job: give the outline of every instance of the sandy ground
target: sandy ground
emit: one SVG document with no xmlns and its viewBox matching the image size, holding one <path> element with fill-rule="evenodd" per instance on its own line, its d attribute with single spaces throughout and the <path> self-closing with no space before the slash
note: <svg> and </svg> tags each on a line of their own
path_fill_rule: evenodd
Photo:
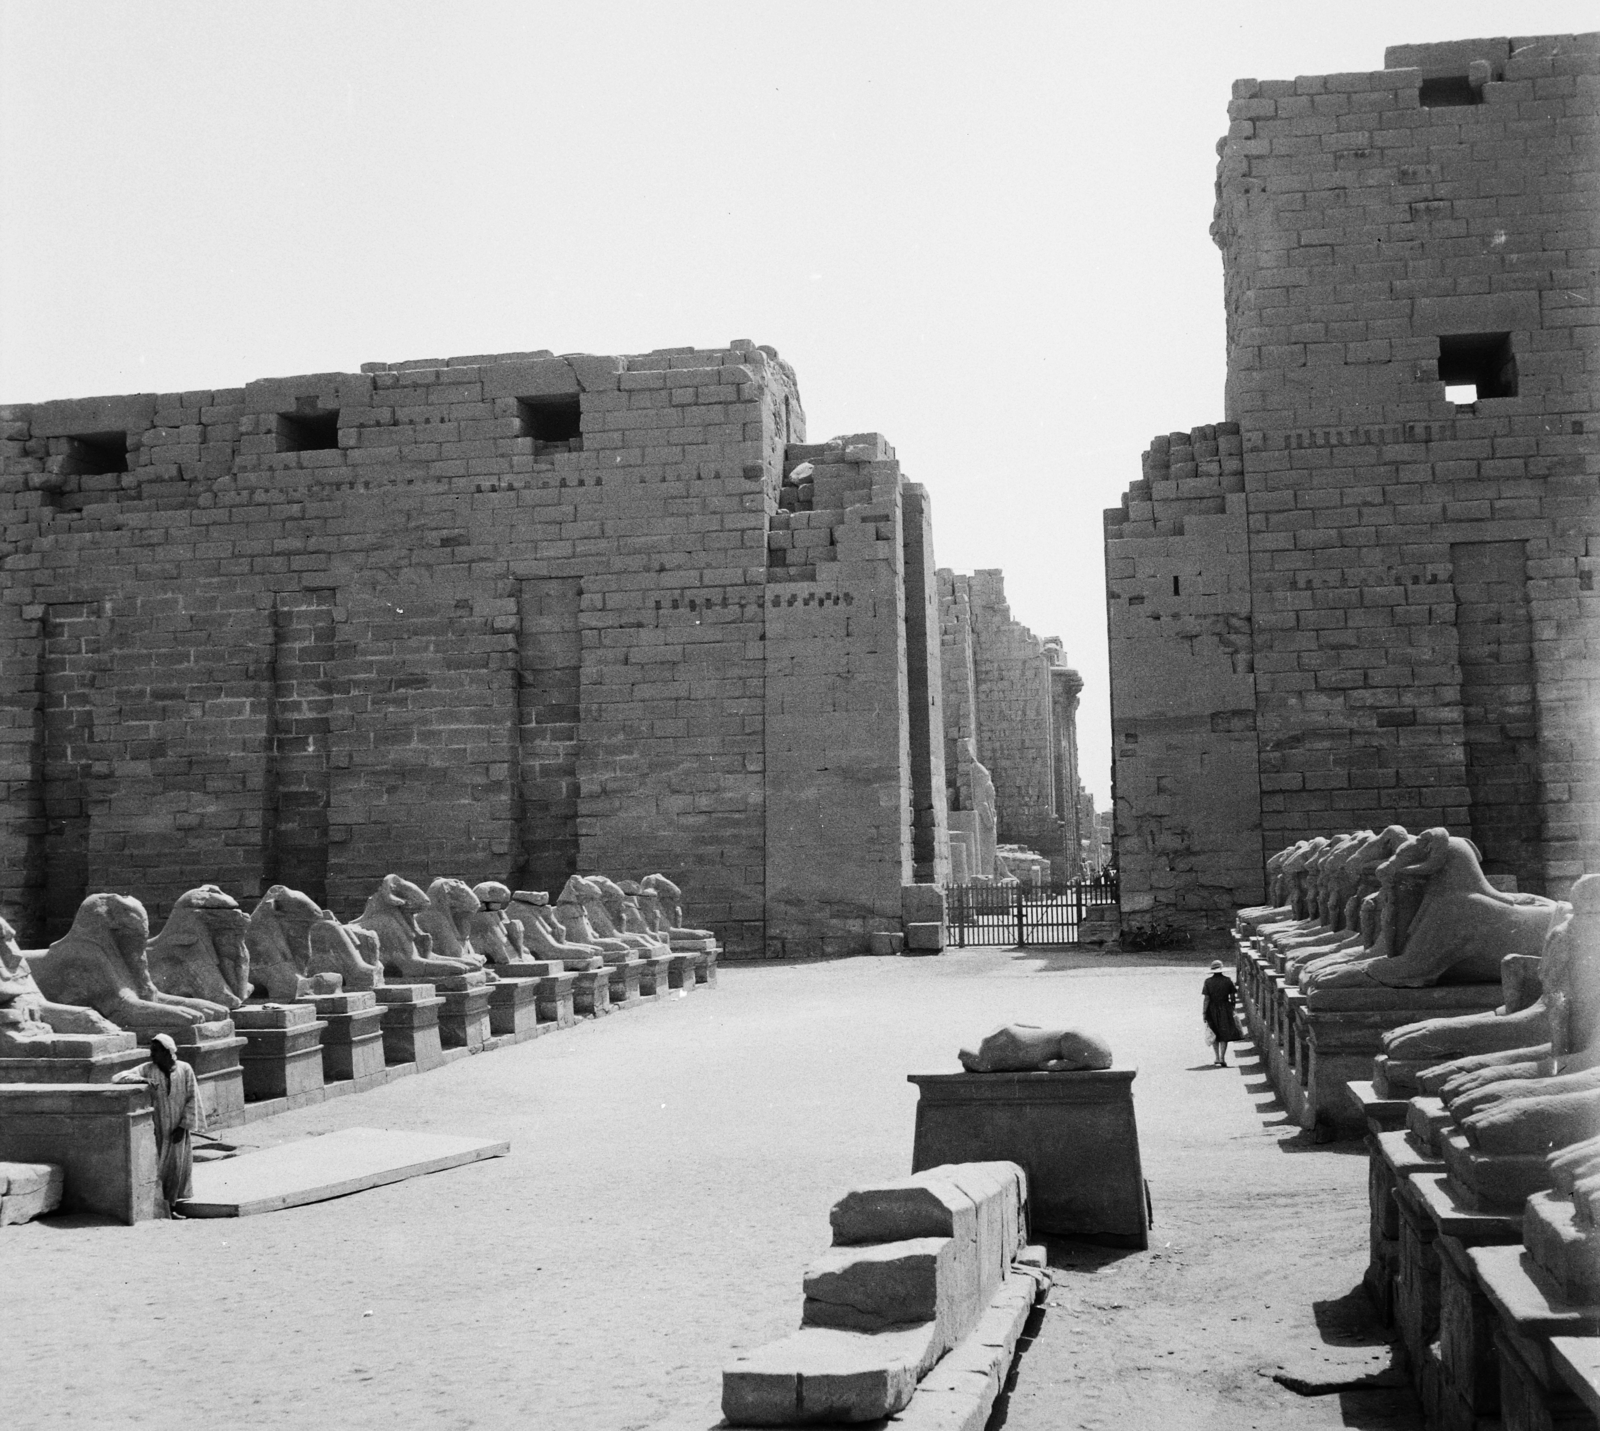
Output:
<svg viewBox="0 0 1600 1431">
<path fill-rule="evenodd" d="M 1074 1023 L 1100 1032 L 1141 1071 L 1134 1092 L 1158 1225 L 1149 1254 L 1052 1244 L 1056 1284 L 995 1422 L 1014 1428 L 1409 1428 L 1420 1424 L 1405 1394 L 1356 1392 L 1302 1399 L 1262 1373 L 1365 1337 L 1354 1323 L 1365 1242 L 1365 1160 L 1356 1144 L 1313 1150 L 1283 1120 L 1255 1067 L 1210 1070 L 1198 1023 L 1200 967 L 1194 958 L 970 951 L 934 958 L 725 969 L 719 989 L 628 1013 L 224 1135 L 260 1146 L 354 1125 L 509 1137 L 511 1156 L 301 1209 L 245 1219 L 103 1227 L 68 1218 L 0 1232 L 0 1304 L 5 1310 L 4 1425 L 17 1431 L 63 1427 L 528 1427 L 610 1431 L 709 1427 L 716 1421 L 720 1366 L 734 1352 L 787 1333 L 798 1321 L 802 1268 L 828 1241 L 827 1207 L 850 1184 L 908 1172 L 916 1091 L 905 1073 L 955 1071 L 954 1049 L 1005 1020 Z"/>
</svg>

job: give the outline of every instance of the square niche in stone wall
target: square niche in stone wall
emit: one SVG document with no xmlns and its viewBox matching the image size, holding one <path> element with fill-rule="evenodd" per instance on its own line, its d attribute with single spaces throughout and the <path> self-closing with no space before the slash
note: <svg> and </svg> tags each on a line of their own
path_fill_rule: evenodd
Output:
<svg viewBox="0 0 1600 1431">
<path fill-rule="evenodd" d="M 539 456 L 562 452 L 577 452 L 582 450 L 580 397 L 575 393 L 570 395 L 546 396 L 517 399 L 520 436 L 534 440 L 534 455 Z"/>
<path fill-rule="evenodd" d="M 1445 386 L 1447 400 L 1465 406 L 1481 399 L 1513 397 L 1518 393 L 1517 367 L 1509 332 L 1441 335 L 1439 339 L 1438 378 Z"/>
</svg>

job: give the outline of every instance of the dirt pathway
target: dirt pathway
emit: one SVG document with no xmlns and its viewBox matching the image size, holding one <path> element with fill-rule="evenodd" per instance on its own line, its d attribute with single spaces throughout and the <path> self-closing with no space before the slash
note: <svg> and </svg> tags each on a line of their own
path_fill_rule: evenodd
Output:
<svg viewBox="0 0 1600 1431">
<path fill-rule="evenodd" d="M 1081 1023 L 1142 1069 L 1134 1091 L 1159 1226 L 1151 1255 L 1061 1250 L 1058 1285 L 1007 1409 L 1009 1427 L 1404 1426 L 1332 1397 L 1304 1401 L 1257 1373 L 1264 1363 L 1323 1345 L 1313 1304 L 1332 1304 L 1358 1284 L 1365 1234 L 1365 1159 L 1340 1152 L 1287 1153 L 1256 1076 L 1203 1070 L 1196 962 L 975 951 L 944 957 L 725 970 L 719 990 L 640 1010 L 237 1131 L 259 1145 L 355 1125 L 507 1136 L 512 1156 L 322 1204 L 239 1221 L 5 1228 L 0 1244 L 8 1345 L 4 1424 L 19 1431 L 89 1425 L 372 1428 L 537 1426 L 543 1431 L 659 1431 L 714 1423 L 722 1361 L 797 1324 L 803 1267 L 828 1242 L 827 1207 L 850 1184 L 908 1171 L 915 1092 L 905 1073 L 954 1070 L 956 1046 L 1009 1019 Z"/>
</svg>

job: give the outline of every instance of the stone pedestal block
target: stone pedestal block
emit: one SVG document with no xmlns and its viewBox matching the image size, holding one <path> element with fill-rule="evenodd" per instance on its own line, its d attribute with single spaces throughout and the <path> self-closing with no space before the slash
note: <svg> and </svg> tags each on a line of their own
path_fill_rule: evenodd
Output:
<svg viewBox="0 0 1600 1431">
<path fill-rule="evenodd" d="M 246 1047 L 246 1039 L 235 1035 L 235 1027 L 231 1019 L 190 1026 L 184 1029 L 171 1031 L 178 1055 L 194 1069 L 200 1098 L 207 1120 L 219 1127 L 238 1121 L 243 1113 L 245 1104 L 244 1079 L 241 1057 Z M 150 1036 L 141 1033 L 141 1043 L 147 1050 Z"/>
<path fill-rule="evenodd" d="M 0 1085 L 0 1160 L 59 1165 L 63 1170 L 62 1210 L 102 1214 L 129 1224 L 159 1216 L 160 1209 L 155 1141 L 149 1092 L 142 1084 Z"/>
<path fill-rule="evenodd" d="M 490 1002 L 492 985 L 458 989 L 440 988 L 443 1005 L 439 1014 L 439 1034 L 444 1048 L 480 1049 L 490 1034 Z"/>
<path fill-rule="evenodd" d="M 1478 1286 L 1465 1246 L 1459 1239 L 1441 1234 L 1436 1240 L 1440 1277 L 1440 1357 L 1439 1424 L 1449 1428 L 1463 1427 L 1470 1431 L 1481 1422 L 1496 1419 L 1499 1411 L 1499 1368 L 1492 1342 L 1497 1319 L 1491 1303 Z"/>
<path fill-rule="evenodd" d="M 386 1065 L 414 1063 L 420 1073 L 443 1063 L 439 1020 L 445 999 L 435 994 L 433 984 L 388 983 L 372 991 L 382 1009 L 382 1041 Z"/>
<path fill-rule="evenodd" d="M 906 922 L 903 927 L 905 940 L 903 953 L 908 954 L 934 954 L 942 952 L 946 946 L 946 925 L 941 921 L 924 921 L 920 922 Z"/>
<path fill-rule="evenodd" d="M 642 962 L 640 972 L 640 991 L 644 997 L 665 999 L 671 991 L 671 955 L 656 956 L 647 956 Z"/>
<path fill-rule="evenodd" d="M 559 973 L 535 979 L 537 1019 L 542 1024 L 551 1024 L 558 1028 L 568 1027 L 576 1022 L 575 987 L 580 975 L 576 973 Z"/>
<path fill-rule="evenodd" d="M 26 1056 L 0 1057 L 0 1083 L 108 1083 L 119 1073 L 146 1060 L 148 1054 L 138 1047 L 137 1036 L 130 1031 L 104 1035 L 55 1035 L 49 1039 L 31 1040 Z"/>
<path fill-rule="evenodd" d="M 580 971 L 573 975 L 575 981 L 573 986 L 575 1012 L 579 1015 L 591 1017 L 603 1016 L 611 1011 L 610 991 L 611 987 L 609 969 L 602 967 L 601 969 Z"/>
<path fill-rule="evenodd" d="M 0 1227 L 23 1223 L 53 1211 L 60 1206 L 64 1182 L 64 1170 L 57 1164 L 0 1161 Z"/>
<path fill-rule="evenodd" d="M 1387 1323 L 1393 1323 L 1396 1315 L 1395 1303 L 1400 1271 L 1401 1246 L 1400 1217 L 1395 1195 L 1399 1184 L 1424 1173 L 1442 1171 L 1442 1163 L 1423 1154 L 1403 1132 L 1393 1131 L 1369 1136 L 1369 1264 L 1363 1280 L 1369 1295 Z"/>
<path fill-rule="evenodd" d="M 382 1029 L 384 1011 L 373 992 L 360 991 L 328 995 L 306 996 L 324 1025 L 321 1046 L 324 1080 L 330 1082 L 366 1079 L 382 1072 L 386 1065 Z"/>
<path fill-rule="evenodd" d="M 1552 1181 L 1545 1156 L 1541 1154 L 1491 1155 L 1474 1148 L 1463 1133 L 1452 1131 L 1440 1137 L 1440 1147 L 1453 1188 L 1464 1200 L 1490 1211 L 1518 1210 L 1529 1195 L 1549 1188 Z"/>
<path fill-rule="evenodd" d="M 913 1156 L 913 1172 L 948 1163 L 1011 1161 L 1027 1172 L 1031 1227 L 1034 1231 L 1086 1237 L 1119 1246 L 1148 1247 L 1149 1209 L 1142 1171 L 1132 1095 L 1133 1068 L 1115 1068 L 1103 1071 L 909 1075 L 919 1089 Z"/>
<path fill-rule="evenodd" d="M 720 950 L 715 949 L 698 951 L 696 956 L 695 975 L 697 984 L 714 987 L 717 982 L 717 969 Z"/>
<path fill-rule="evenodd" d="M 696 986 L 693 954 L 674 953 L 668 960 L 668 984 L 671 989 L 680 989 L 687 993 L 692 993 Z"/>
<path fill-rule="evenodd" d="M 538 1023 L 537 1006 L 538 981 L 534 979 L 517 979 L 503 978 L 489 988 L 489 1028 L 493 1036 L 514 1036 L 535 1031 Z"/>
<path fill-rule="evenodd" d="M 315 1009 L 303 1003 L 247 1005 L 233 1012 L 233 1022 L 247 1042 L 241 1060 L 246 1101 L 253 1101 L 300 1096 L 323 1088 L 324 1078 L 321 1038 L 327 1025 L 317 1019 Z"/>
<path fill-rule="evenodd" d="M 625 1007 L 637 1003 L 641 997 L 640 987 L 642 960 L 632 958 L 609 964 L 605 971 L 609 977 L 609 997 L 612 1007 Z"/>
<path fill-rule="evenodd" d="M 1416 1382 L 1426 1360 L 1424 1353 L 1439 1331 L 1439 1265 L 1434 1245 L 1436 1230 L 1417 1200 L 1412 1178 L 1398 1180 L 1394 1195 L 1398 1226 L 1398 1273 L 1395 1286 L 1394 1318 Z"/>
</svg>

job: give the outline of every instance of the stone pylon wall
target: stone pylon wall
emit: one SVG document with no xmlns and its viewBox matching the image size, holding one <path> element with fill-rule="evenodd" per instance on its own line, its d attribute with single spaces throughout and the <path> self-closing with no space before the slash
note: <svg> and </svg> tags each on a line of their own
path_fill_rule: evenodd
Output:
<svg viewBox="0 0 1600 1431">
<path fill-rule="evenodd" d="M 805 539 L 836 558 L 840 580 L 777 572 L 785 451 L 805 437 L 795 377 L 771 350 L 740 342 L 721 350 L 676 349 L 629 357 L 506 355 L 397 364 L 250 384 L 240 389 L 29 404 L 6 409 L 0 509 L 0 905 L 33 942 L 58 933 L 85 892 L 106 888 L 139 894 L 159 920 L 180 891 L 209 879 L 246 898 L 272 879 L 294 880 L 351 918 L 382 874 L 508 878 L 551 889 L 575 868 L 632 877 L 661 869 L 686 888 L 691 919 L 716 928 L 735 953 L 760 953 L 787 929 L 768 915 L 769 827 L 794 827 L 782 742 L 769 746 L 769 634 L 789 640 L 792 621 L 838 616 L 852 710 L 873 709 L 892 734 L 852 791 L 881 824 L 860 832 L 894 890 L 871 898 L 897 918 L 912 816 L 898 475 L 881 442 L 838 444 L 840 483 L 866 478 L 871 503 Z M 864 948 L 860 911 L 838 926 L 824 910 L 796 932 Z"/>
<path fill-rule="evenodd" d="M 1228 515 L 1248 531 L 1249 624 L 1263 850 L 1305 835 L 1400 820 L 1414 829 L 1440 823 L 1482 839 L 1487 870 L 1516 876 L 1521 889 L 1562 894 L 1576 875 L 1600 867 L 1600 784 L 1595 721 L 1600 692 L 1600 613 L 1593 587 L 1600 467 L 1600 325 L 1595 324 L 1600 243 L 1592 213 L 1600 171 L 1600 35 L 1395 46 L 1380 71 L 1237 83 L 1220 156 L 1214 235 L 1223 252 L 1228 326 L 1228 416 L 1241 436 L 1244 492 Z M 1115 744 L 1119 851 L 1127 899 L 1201 915 L 1213 902 L 1188 870 L 1162 884 L 1158 857 L 1200 818 L 1202 796 L 1153 779 L 1142 722 L 1162 715 L 1139 664 L 1181 660 L 1189 606 L 1178 596 L 1170 620 L 1135 637 L 1122 564 L 1108 578 L 1119 730 Z M 1161 500 L 1138 483 L 1108 523 L 1108 559 L 1156 569 L 1166 544 Z M 1476 402 L 1447 400 L 1444 385 L 1473 380 Z M 1197 757 L 1218 748 L 1196 732 Z"/>
</svg>

